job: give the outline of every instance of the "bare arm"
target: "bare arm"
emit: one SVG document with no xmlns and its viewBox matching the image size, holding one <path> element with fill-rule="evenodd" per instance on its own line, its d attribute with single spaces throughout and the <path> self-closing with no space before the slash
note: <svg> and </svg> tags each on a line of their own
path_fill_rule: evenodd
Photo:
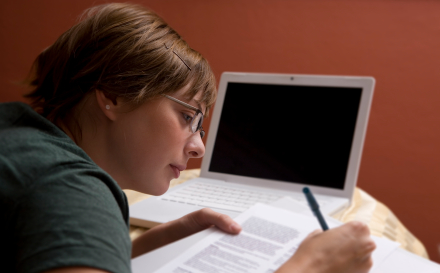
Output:
<svg viewBox="0 0 440 273">
<path fill-rule="evenodd" d="M 216 212 L 206 208 L 201 210 L 194 212 L 176 220 L 162 224 L 151 229 L 132 242 L 132 258 L 133 258 L 150 251 L 178 240 L 203 230 L 214 225 L 220 229 L 228 233 L 235 234 L 239 233 L 241 231 L 241 227 L 231 218 L 227 215 Z"/>
<path fill-rule="evenodd" d="M 94 268 L 88 267 L 62 267 L 64 268 L 59 268 L 43 272 L 46 273 L 108 273 L 110 272 Z"/>
</svg>

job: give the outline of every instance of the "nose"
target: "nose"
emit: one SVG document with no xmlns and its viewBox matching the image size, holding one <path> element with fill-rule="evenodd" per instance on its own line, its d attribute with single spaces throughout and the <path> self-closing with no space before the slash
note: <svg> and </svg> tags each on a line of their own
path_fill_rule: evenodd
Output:
<svg viewBox="0 0 440 273">
<path fill-rule="evenodd" d="M 192 134 L 186 146 L 185 147 L 185 153 L 187 153 L 188 154 L 190 158 L 202 158 L 205 152 L 205 146 L 202 140 L 199 132 L 197 132 Z"/>
</svg>

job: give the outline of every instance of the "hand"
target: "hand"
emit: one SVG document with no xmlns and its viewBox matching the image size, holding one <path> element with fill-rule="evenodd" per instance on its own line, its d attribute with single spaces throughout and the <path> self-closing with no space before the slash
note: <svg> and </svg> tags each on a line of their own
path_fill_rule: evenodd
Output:
<svg viewBox="0 0 440 273">
<path fill-rule="evenodd" d="M 277 272 L 280 273 L 285 272 L 330 273 L 364 273 L 368 272 L 372 265 L 371 253 L 376 247 L 370 236 L 368 228 L 365 224 L 358 222 L 351 222 L 337 228 L 331 229 L 325 232 L 320 231 L 316 231 L 310 234 L 301 244 L 296 252 L 291 259 L 284 264 Z"/>
<path fill-rule="evenodd" d="M 203 230 L 212 226 L 215 226 L 221 230 L 231 234 L 238 234 L 241 230 L 241 228 L 230 216 L 216 212 L 209 208 L 205 208 L 191 213 L 179 219 L 162 224 L 151 229 L 132 242 L 132 258 L 183 238 Z"/>
<path fill-rule="evenodd" d="M 233 234 L 237 234 L 241 231 L 241 227 L 230 217 L 227 215 L 216 212 L 209 208 L 205 208 L 189 214 L 177 220 L 181 225 L 181 229 L 179 231 L 183 237 L 185 237 L 210 227 L 215 226 L 225 232 Z"/>
</svg>

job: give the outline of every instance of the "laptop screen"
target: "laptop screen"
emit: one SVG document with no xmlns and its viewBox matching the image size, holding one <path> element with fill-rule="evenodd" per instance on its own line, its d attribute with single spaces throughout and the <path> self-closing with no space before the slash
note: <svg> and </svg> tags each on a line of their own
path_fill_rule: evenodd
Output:
<svg viewBox="0 0 440 273">
<path fill-rule="evenodd" d="M 235 175 L 297 183 L 337 189 L 343 189 L 346 176 L 356 123 L 363 88 L 263 84 L 235 83 L 229 82 L 227 87 L 215 142 L 208 171 Z"/>
</svg>

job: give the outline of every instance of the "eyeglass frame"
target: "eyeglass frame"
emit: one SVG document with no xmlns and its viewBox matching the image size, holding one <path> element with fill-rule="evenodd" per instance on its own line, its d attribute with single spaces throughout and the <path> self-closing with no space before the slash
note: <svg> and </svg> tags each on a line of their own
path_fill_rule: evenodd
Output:
<svg viewBox="0 0 440 273">
<path fill-rule="evenodd" d="M 202 139 L 203 138 L 205 134 L 205 132 L 202 125 L 201 125 L 203 122 L 204 116 L 203 112 L 199 109 L 191 105 L 166 94 L 163 94 L 161 95 L 175 102 L 192 110 L 196 111 L 195 115 L 192 118 L 190 124 L 190 128 L 192 133 L 197 133 L 195 132 L 200 131 L 200 135 Z M 201 114 L 200 127 L 193 131 L 193 125 L 192 127 L 195 118 L 199 113 Z"/>
</svg>

